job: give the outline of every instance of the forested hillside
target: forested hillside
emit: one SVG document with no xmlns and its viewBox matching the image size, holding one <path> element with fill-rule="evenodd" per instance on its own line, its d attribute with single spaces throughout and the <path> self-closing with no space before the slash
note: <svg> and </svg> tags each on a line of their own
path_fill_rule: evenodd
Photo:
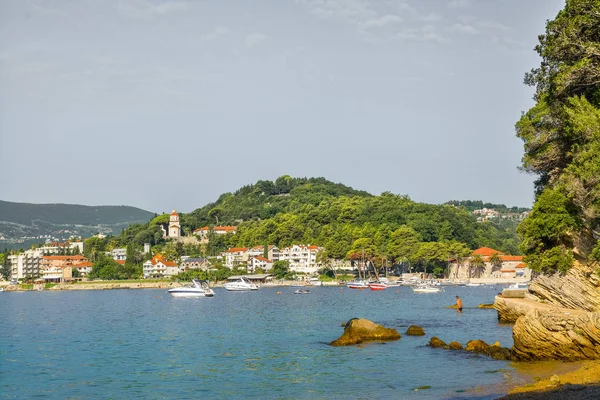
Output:
<svg viewBox="0 0 600 400">
<path fill-rule="evenodd" d="M 182 228 L 186 236 L 198 227 L 220 225 L 237 225 L 237 234 L 211 235 L 208 245 L 202 247 L 178 244 L 163 240 L 160 225 L 169 222 L 167 213 L 157 217 L 147 224 L 130 226 L 119 236 L 101 242 L 96 239 L 89 242 L 88 250 L 95 246 L 101 251 L 134 243 L 139 249 L 144 242 L 149 242 L 159 251 L 171 257 L 201 253 L 210 256 L 231 247 L 242 247 L 271 244 L 281 247 L 297 244 L 312 244 L 322 246 L 326 249 L 323 256 L 329 259 L 351 259 L 363 254 L 370 259 L 389 262 L 409 261 L 421 265 L 444 265 L 449 257 L 469 254 L 470 250 L 483 246 L 492 247 L 509 254 L 519 254 L 515 221 L 501 219 L 496 222 L 479 222 L 464 208 L 447 205 L 434 205 L 415 202 L 406 196 L 386 192 L 377 196 L 320 178 L 293 178 L 284 175 L 274 182 L 262 181 L 244 187 L 234 193 L 225 193 L 215 202 L 187 214 L 180 214 Z"/>
</svg>

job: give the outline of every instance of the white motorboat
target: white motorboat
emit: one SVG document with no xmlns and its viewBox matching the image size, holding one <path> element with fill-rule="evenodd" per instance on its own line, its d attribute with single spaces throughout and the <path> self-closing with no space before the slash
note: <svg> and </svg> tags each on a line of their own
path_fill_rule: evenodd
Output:
<svg viewBox="0 0 600 400">
<path fill-rule="evenodd" d="M 412 287 L 413 292 L 418 293 L 434 293 L 441 292 L 442 288 L 438 286 L 439 287 L 436 287 L 428 285 L 418 285 Z"/>
<path fill-rule="evenodd" d="M 166 291 L 174 297 L 210 297 L 214 296 L 214 292 L 209 286 L 207 281 L 202 281 L 194 279 L 191 286 L 186 286 L 169 289 L 170 290 Z"/>
<path fill-rule="evenodd" d="M 528 283 L 516 283 L 507 287 L 502 290 L 502 295 L 503 297 L 512 298 L 524 298 L 528 292 Z"/>
<path fill-rule="evenodd" d="M 294 290 L 294 294 L 309 294 L 311 293 L 309 289 L 299 289 L 295 291 Z"/>
<path fill-rule="evenodd" d="M 224 288 L 229 291 L 251 291 L 259 289 L 258 285 L 252 283 L 245 277 L 241 277 L 231 282 L 229 282 L 223 285 Z"/>
<path fill-rule="evenodd" d="M 467 287 L 474 287 L 483 286 L 483 283 L 479 283 L 469 282 L 464 285 Z"/>
</svg>

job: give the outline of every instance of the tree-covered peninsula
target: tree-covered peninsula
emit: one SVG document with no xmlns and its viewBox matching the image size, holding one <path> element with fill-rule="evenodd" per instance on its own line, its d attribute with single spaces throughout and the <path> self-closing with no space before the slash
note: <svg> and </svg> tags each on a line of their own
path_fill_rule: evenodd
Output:
<svg viewBox="0 0 600 400">
<path fill-rule="evenodd" d="M 281 248 L 295 244 L 310 244 L 322 247 L 320 262 L 325 265 L 331 260 L 354 260 L 365 258 L 380 266 L 405 262 L 421 270 L 441 272 L 447 265 L 449 258 L 468 256 L 472 249 L 484 246 L 492 247 L 508 254 L 519 254 L 518 241 L 516 233 L 517 220 L 502 217 L 480 222 L 462 205 L 437 205 L 415 202 L 407 196 L 385 192 L 378 196 L 321 178 L 295 178 L 283 176 L 273 181 L 262 180 L 231 193 L 222 194 L 216 201 L 187 214 L 179 214 L 183 235 L 190 236 L 198 228 L 207 226 L 232 225 L 238 227 L 235 234 L 218 235 L 209 233 L 208 243 L 198 244 L 164 239 L 161 227 L 168 222 L 169 214 L 160 215 L 145 224 L 132 225 L 117 236 L 103 239 L 93 238 L 86 241 L 85 251 L 88 255 L 126 246 L 131 254 L 141 251 L 143 243 L 151 243 L 154 253 L 159 252 L 171 260 L 183 256 L 213 256 L 232 247 L 275 245 Z"/>
</svg>

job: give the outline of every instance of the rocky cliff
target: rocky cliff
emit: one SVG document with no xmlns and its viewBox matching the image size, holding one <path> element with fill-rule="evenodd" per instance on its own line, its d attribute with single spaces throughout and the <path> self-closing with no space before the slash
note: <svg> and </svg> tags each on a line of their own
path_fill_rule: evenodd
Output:
<svg viewBox="0 0 600 400">
<path fill-rule="evenodd" d="M 568 308 L 600 312 L 600 275 L 598 275 L 598 265 L 585 265 L 577 263 L 564 275 L 556 274 L 549 276 L 541 275 L 535 278 L 529 286 L 530 295 L 545 303 Z"/>
<path fill-rule="evenodd" d="M 583 360 L 587 359 L 594 360 L 600 359 L 600 313 L 569 311 L 563 309 L 545 310 L 532 309 L 518 319 L 513 328 L 513 355 L 520 360 Z"/>
</svg>

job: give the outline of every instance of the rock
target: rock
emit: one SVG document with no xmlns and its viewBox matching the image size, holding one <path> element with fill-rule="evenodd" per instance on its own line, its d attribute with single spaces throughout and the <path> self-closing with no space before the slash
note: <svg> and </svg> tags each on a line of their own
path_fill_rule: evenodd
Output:
<svg viewBox="0 0 600 400">
<path fill-rule="evenodd" d="M 458 308 L 456 304 L 448 306 L 447 306 L 444 308 L 451 309 L 456 309 Z"/>
<path fill-rule="evenodd" d="M 560 385 L 561 381 L 560 380 L 560 376 L 555 374 L 556 375 L 551 376 L 549 380 L 549 381 L 552 386 L 556 386 Z"/>
<path fill-rule="evenodd" d="M 479 352 L 480 352 L 490 347 L 487 343 L 481 340 L 472 340 L 468 342 L 465 348 L 466 351 Z"/>
<path fill-rule="evenodd" d="M 585 312 L 574 310 L 556 309 L 542 310 L 533 309 L 517 320 L 513 328 L 513 353 L 518 360 L 600 360 L 600 312 Z"/>
<path fill-rule="evenodd" d="M 407 330 L 405 334 L 407 335 L 416 336 L 421 336 L 425 335 L 425 333 L 422 327 L 414 325 L 411 325 Z"/>
<path fill-rule="evenodd" d="M 492 344 L 490 346 L 500 347 L 500 343 L 501 342 L 497 341 Z"/>
<path fill-rule="evenodd" d="M 478 307 L 480 309 L 495 309 L 494 304 L 479 304 Z"/>
<path fill-rule="evenodd" d="M 511 349 L 498 346 L 490 346 L 484 350 L 480 353 L 495 359 L 500 360 L 514 360 L 514 355 Z"/>
<path fill-rule="evenodd" d="M 431 348 L 446 347 L 447 345 L 447 344 L 435 336 L 431 338 L 428 344 L 428 346 L 433 347 Z"/>
<path fill-rule="evenodd" d="M 357 344 L 366 341 L 374 341 L 397 340 L 401 338 L 401 336 L 396 329 L 391 328 L 387 328 L 366 319 L 351 319 L 346 324 L 343 334 L 336 340 L 330 343 L 331 346 L 345 346 Z"/>
<path fill-rule="evenodd" d="M 447 347 L 451 350 L 462 350 L 463 348 L 462 344 L 458 343 L 460 342 L 453 341 L 449 343 Z"/>
<path fill-rule="evenodd" d="M 533 280 L 529 286 L 529 290 L 534 297 L 545 302 L 556 306 L 574 309 L 579 309 L 592 312 L 600 312 L 600 277 L 595 271 L 593 265 L 586 266 L 577 261 L 573 266 L 566 274 L 562 275 L 558 273 L 550 276 L 540 275 Z"/>
<path fill-rule="evenodd" d="M 531 304 L 535 304 L 536 303 L 519 302 L 509 299 L 502 297 L 497 296 L 495 299 L 494 306 L 498 313 L 498 319 L 500 322 L 513 323 L 520 317 L 526 314 L 529 310 L 533 309 Z"/>
</svg>

